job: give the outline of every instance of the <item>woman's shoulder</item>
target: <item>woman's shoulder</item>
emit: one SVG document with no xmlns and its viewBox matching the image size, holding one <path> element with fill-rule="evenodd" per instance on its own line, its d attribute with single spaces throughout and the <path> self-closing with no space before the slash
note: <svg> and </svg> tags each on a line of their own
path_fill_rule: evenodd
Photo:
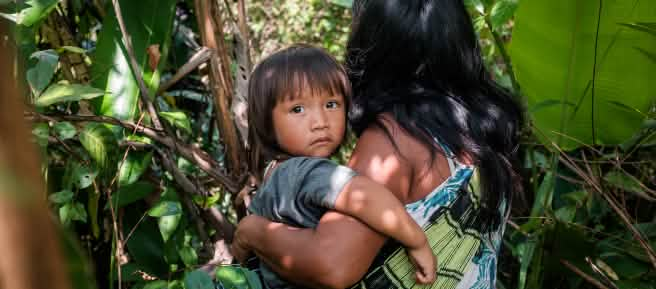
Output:
<svg viewBox="0 0 656 289">
<path fill-rule="evenodd" d="M 402 193 L 399 198 L 406 203 L 418 200 L 426 195 L 450 176 L 449 166 L 443 153 L 437 153 L 401 127 L 397 121 L 388 115 L 381 115 L 379 125 L 373 125 L 364 130 L 359 139 L 349 165 L 362 174 L 368 176 L 378 182 L 384 184 L 394 192 L 394 188 L 400 189 Z M 395 188 L 389 186 L 394 184 Z"/>
</svg>

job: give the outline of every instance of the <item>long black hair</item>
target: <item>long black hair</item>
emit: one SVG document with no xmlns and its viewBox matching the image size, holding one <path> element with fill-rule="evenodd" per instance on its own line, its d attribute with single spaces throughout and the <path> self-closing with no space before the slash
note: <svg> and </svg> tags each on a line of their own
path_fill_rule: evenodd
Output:
<svg viewBox="0 0 656 289">
<path fill-rule="evenodd" d="M 492 228 L 496 228 L 502 219 L 499 208 L 503 199 L 510 200 L 513 192 L 521 191 L 521 183 L 518 175 L 517 154 L 520 133 L 523 123 L 523 112 L 521 106 L 509 92 L 496 84 L 484 67 L 477 40 L 470 18 L 461 0 L 355 0 L 353 6 L 353 17 L 352 30 L 348 41 L 346 63 L 353 90 L 352 108 L 349 114 L 349 122 L 357 135 L 372 124 L 384 128 L 379 115 L 389 113 L 402 128 L 419 140 L 432 150 L 433 156 L 441 151 L 432 138 L 437 137 L 457 155 L 470 155 L 479 169 L 482 212 L 481 220 L 488 220 Z"/>
</svg>

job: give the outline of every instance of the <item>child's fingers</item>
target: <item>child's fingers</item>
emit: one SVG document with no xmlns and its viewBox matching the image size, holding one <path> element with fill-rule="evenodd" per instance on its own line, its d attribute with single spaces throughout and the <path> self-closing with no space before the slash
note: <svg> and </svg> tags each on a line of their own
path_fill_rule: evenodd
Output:
<svg viewBox="0 0 656 289">
<path fill-rule="evenodd" d="M 416 282 L 419 284 L 430 284 L 434 282 L 435 280 L 435 276 L 433 273 L 432 276 L 420 271 L 416 271 Z"/>
</svg>

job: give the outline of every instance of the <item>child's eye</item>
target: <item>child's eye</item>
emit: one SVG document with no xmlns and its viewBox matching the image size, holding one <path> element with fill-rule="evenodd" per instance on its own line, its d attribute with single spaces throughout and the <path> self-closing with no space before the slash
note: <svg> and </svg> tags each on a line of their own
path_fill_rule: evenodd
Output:
<svg viewBox="0 0 656 289">
<path fill-rule="evenodd" d="M 326 104 L 326 108 L 331 109 L 335 109 L 339 107 L 339 103 L 336 101 L 330 101 Z"/>
<path fill-rule="evenodd" d="M 295 106 L 289 111 L 292 113 L 300 113 L 304 112 L 304 107 L 300 106 Z"/>
</svg>

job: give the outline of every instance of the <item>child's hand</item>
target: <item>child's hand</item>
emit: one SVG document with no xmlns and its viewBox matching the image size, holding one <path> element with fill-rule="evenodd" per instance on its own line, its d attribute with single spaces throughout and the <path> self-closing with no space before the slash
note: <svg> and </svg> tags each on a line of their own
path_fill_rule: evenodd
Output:
<svg viewBox="0 0 656 289">
<path fill-rule="evenodd" d="M 436 267 L 437 261 L 427 241 L 424 245 L 418 248 L 407 248 L 407 252 L 409 257 L 411 261 L 415 266 L 416 270 L 416 282 L 419 284 L 429 284 L 433 283 L 436 279 Z"/>
</svg>

